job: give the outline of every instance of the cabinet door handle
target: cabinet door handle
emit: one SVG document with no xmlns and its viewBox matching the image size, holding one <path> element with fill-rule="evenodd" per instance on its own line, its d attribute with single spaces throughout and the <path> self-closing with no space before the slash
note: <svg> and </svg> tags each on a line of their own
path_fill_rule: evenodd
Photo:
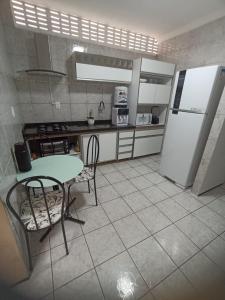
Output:
<svg viewBox="0 0 225 300">
<path fill-rule="evenodd" d="M 163 134 L 156 134 L 154 135 L 140 136 L 135 137 L 135 139 L 139 139 L 146 138 L 159 136 L 163 136 Z"/>
</svg>

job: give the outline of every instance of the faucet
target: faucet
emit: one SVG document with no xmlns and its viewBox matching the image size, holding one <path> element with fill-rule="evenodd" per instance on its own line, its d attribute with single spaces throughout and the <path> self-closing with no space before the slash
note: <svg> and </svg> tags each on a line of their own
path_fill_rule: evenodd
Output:
<svg viewBox="0 0 225 300">
<path fill-rule="evenodd" d="M 103 112 L 105 109 L 105 105 L 103 100 L 101 100 L 98 107 L 98 111 L 99 113 L 103 113 Z"/>
</svg>

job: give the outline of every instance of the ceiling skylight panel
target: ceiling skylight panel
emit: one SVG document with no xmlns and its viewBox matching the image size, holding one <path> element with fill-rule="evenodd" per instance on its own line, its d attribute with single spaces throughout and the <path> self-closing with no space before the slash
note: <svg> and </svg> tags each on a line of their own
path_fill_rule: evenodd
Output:
<svg viewBox="0 0 225 300">
<path fill-rule="evenodd" d="M 128 49 L 133 51 L 146 52 L 156 54 L 158 53 L 158 41 L 153 37 L 137 33 L 131 32 L 125 29 L 121 29 L 108 25 L 75 16 L 70 15 L 66 13 L 60 12 L 54 9 L 50 9 L 21 1 L 19 0 L 11 0 L 11 6 L 15 25 L 18 27 L 25 27 L 36 30 L 45 31 L 48 33 L 55 33 L 72 37 L 82 40 L 82 39 L 87 40 L 104 45 L 113 46 L 124 49 Z"/>
</svg>

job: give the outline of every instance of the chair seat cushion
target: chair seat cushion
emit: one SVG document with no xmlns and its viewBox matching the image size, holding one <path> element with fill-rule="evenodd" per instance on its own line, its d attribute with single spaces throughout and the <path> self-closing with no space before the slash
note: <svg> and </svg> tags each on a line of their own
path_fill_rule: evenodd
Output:
<svg viewBox="0 0 225 300">
<path fill-rule="evenodd" d="M 84 167 L 84 168 L 81 173 L 77 176 L 76 176 L 74 180 L 75 180 L 76 183 L 84 181 L 87 181 L 93 179 L 94 175 L 94 173 L 92 169 L 88 167 Z"/>
<path fill-rule="evenodd" d="M 38 229 L 42 229 L 47 227 L 51 225 L 50 224 L 43 195 L 44 194 L 38 194 L 40 195 L 31 196 L 32 205 L 36 219 L 38 227 Z M 51 218 L 51 223 L 54 224 L 61 218 L 61 211 L 62 207 L 63 195 L 62 191 L 51 191 L 46 193 L 46 199 L 49 210 L 50 220 Z M 36 225 L 34 220 L 29 202 L 29 200 L 25 200 L 22 204 L 21 206 L 20 215 L 21 219 L 28 230 L 37 230 Z"/>
</svg>

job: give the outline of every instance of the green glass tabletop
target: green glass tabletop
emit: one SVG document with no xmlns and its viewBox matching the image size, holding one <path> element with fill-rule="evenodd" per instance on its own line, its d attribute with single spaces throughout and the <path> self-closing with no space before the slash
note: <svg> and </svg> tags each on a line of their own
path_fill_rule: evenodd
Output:
<svg viewBox="0 0 225 300">
<path fill-rule="evenodd" d="M 50 156 L 39 158 L 31 162 L 32 167 L 31 171 L 19 173 L 17 176 L 17 180 L 19 181 L 26 178 L 34 176 L 47 176 L 54 177 L 62 183 L 64 183 L 72 179 L 78 175 L 82 170 L 84 166 L 82 161 L 78 158 L 73 156 L 65 155 L 54 155 Z M 52 185 L 56 184 L 49 180 L 42 180 L 44 187 L 54 186 Z M 31 187 L 39 187 L 38 182 L 30 182 L 29 185 Z"/>
</svg>

